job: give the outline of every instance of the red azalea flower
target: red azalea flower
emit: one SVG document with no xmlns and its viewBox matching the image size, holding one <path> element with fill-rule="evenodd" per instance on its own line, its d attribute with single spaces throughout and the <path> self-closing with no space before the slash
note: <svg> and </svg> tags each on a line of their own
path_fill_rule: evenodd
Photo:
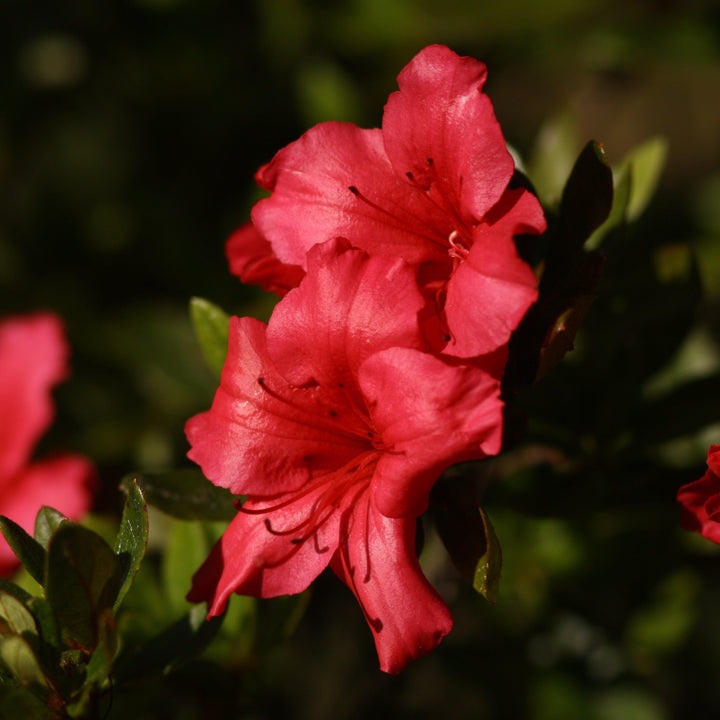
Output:
<svg viewBox="0 0 720 720">
<path fill-rule="evenodd" d="M 246 223 L 233 233 L 227 241 L 225 249 L 231 273 L 240 278 L 244 283 L 260 285 L 264 290 L 275 293 L 281 297 L 299 284 L 305 272 L 300 266 L 281 263 L 273 252 L 270 243 L 262 237 L 252 223 Z"/>
<path fill-rule="evenodd" d="M 186 430 L 192 448 L 189 454 L 213 483 L 249 497 L 195 578 L 189 600 L 208 600 L 210 615 L 221 613 L 231 593 L 268 597 L 302 592 L 327 565 L 355 592 L 374 635 L 382 670 L 398 673 L 410 660 L 429 653 L 450 630 L 452 621 L 447 607 L 423 576 L 414 551 L 416 519 L 426 508 L 429 490 L 441 472 L 453 462 L 495 454 L 500 449 L 502 413 L 498 381 L 479 367 L 447 363 L 423 351 L 417 316 L 425 304 L 412 269 L 399 258 L 371 257 L 338 239 L 310 250 L 307 277 L 278 304 L 267 326 L 251 318 L 232 318 L 227 359 L 212 409 L 189 420 Z"/>
<path fill-rule="evenodd" d="M 7 516 L 32 534 L 36 512 L 44 505 L 52 506 L 72 519 L 78 519 L 90 509 L 94 469 L 88 460 L 80 456 L 65 454 L 31 463 L 30 456 L 35 445 L 52 421 L 54 411 L 50 394 L 51 388 L 68 375 L 67 361 L 68 349 L 62 334 L 62 323 L 55 315 L 39 314 L 34 316 L 7 319 L 0 324 L 0 458 L 0 514 Z M 7 576 L 18 567 L 17 558 L 4 540 L 0 537 L 0 576 Z"/>
<path fill-rule="evenodd" d="M 433 300 L 436 319 L 424 328 L 435 349 L 464 359 L 492 352 L 506 343 L 536 296 L 536 279 L 530 268 L 517 256 L 513 236 L 522 233 L 541 233 L 546 228 L 542 209 L 536 197 L 523 188 L 508 189 L 515 167 L 488 97 L 481 92 L 486 78 L 486 65 L 469 57 L 460 57 L 444 46 L 433 46 L 423 49 L 398 76 L 399 91 L 389 96 L 381 129 L 362 129 L 352 124 L 329 122 L 316 126 L 282 150 L 255 175 L 258 183 L 272 195 L 256 203 L 251 220 L 282 262 L 305 267 L 305 254 L 318 239 L 345 237 L 368 253 L 399 256 L 419 269 L 418 277 L 426 295 Z"/>
<path fill-rule="evenodd" d="M 699 532 L 702 536 L 720 544 L 720 445 L 714 445 L 709 448 L 707 461 L 708 469 L 703 477 L 680 488 L 677 494 L 677 499 L 683 509 L 681 519 L 681 524 L 685 529 Z"/>
</svg>

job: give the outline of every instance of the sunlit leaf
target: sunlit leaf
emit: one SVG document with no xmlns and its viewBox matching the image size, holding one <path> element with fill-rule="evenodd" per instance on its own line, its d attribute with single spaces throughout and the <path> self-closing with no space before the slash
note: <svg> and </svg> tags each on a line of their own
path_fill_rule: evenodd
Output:
<svg viewBox="0 0 720 720">
<path fill-rule="evenodd" d="M 93 648 L 97 642 L 98 619 L 103 611 L 113 605 L 122 581 L 122 570 L 119 558 L 101 537 L 84 527 L 69 522 L 62 524 L 52 538 L 48 550 L 46 595 L 60 623 L 63 633 L 85 648 Z"/>
<path fill-rule="evenodd" d="M 45 549 L 21 527 L 8 518 L 0 515 L 0 530 L 14 552 L 32 578 L 42 585 L 44 581 Z"/>
<path fill-rule="evenodd" d="M 115 603 L 115 608 L 119 606 L 129 589 L 145 555 L 148 539 L 148 522 L 147 507 L 142 493 L 138 485 L 134 479 L 123 485 L 127 497 L 114 549 L 119 558 L 122 571 L 122 582 Z"/>
<path fill-rule="evenodd" d="M 192 298 L 190 304 L 190 312 L 194 330 L 205 359 L 213 372 L 219 379 L 227 353 L 230 317 L 221 308 L 207 300 L 200 298 Z"/>
<path fill-rule="evenodd" d="M 215 486 L 204 477 L 199 469 L 183 469 L 163 472 L 143 473 L 130 475 L 123 479 L 123 485 L 136 480 L 148 503 L 168 514 L 179 519 L 212 521 L 217 520 L 231 520 L 236 514 L 234 503 L 237 498 L 226 489 Z"/>
<path fill-rule="evenodd" d="M 31 613 L 25 605 L 18 599 L 10 594 L 0 591 L 0 636 L 6 637 L 12 635 L 22 635 L 26 633 L 33 635 L 37 635 L 37 629 L 35 621 Z"/>
<path fill-rule="evenodd" d="M 45 676 L 35 655 L 30 645 L 26 639 L 18 635 L 13 635 L 0 639 L 0 659 L 11 672 L 19 684 L 23 686 L 35 685 L 42 687 L 46 686 Z"/>
<path fill-rule="evenodd" d="M 632 150 L 623 160 L 620 170 L 627 168 L 631 169 L 632 180 L 629 204 L 627 210 L 627 217 L 630 222 L 637 219 L 645 209 L 651 200 L 655 192 L 665 165 L 668 148 L 668 141 L 663 136 L 656 136 L 651 138 Z"/>
<path fill-rule="evenodd" d="M 41 544 L 44 549 L 47 549 L 51 536 L 55 532 L 62 522 L 66 521 L 67 517 L 55 509 L 44 505 L 38 512 L 36 517 L 34 531 L 34 538 Z"/>
</svg>

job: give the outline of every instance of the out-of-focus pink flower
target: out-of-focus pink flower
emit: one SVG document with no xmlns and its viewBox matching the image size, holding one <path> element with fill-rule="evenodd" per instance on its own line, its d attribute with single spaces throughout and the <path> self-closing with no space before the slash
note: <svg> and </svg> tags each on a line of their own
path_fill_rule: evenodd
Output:
<svg viewBox="0 0 720 720">
<path fill-rule="evenodd" d="M 720 543 L 720 445 L 712 445 L 708 452 L 707 462 L 708 468 L 703 477 L 680 488 L 677 494 L 677 499 L 682 508 L 681 524 L 685 529 L 698 532 L 704 537 L 716 543 Z"/>
<path fill-rule="evenodd" d="M 535 275 L 516 253 L 514 234 L 544 232 L 545 220 L 539 201 L 527 189 L 510 187 L 515 167 L 489 99 L 482 91 L 486 76 L 486 65 L 469 57 L 460 57 L 446 47 L 434 45 L 423 49 L 398 76 L 399 91 L 389 95 L 381 129 L 362 129 L 349 123 L 329 122 L 318 125 L 278 153 L 270 163 L 258 170 L 256 181 L 272 194 L 254 206 L 251 218 L 260 236 L 269 242 L 279 263 L 306 267 L 306 253 L 315 243 L 342 236 L 372 255 L 399 256 L 414 266 L 419 282 L 433 309 L 423 329 L 436 351 L 464 359 L 486 354 L 504 346 L 537 295 Z"/>
<path fill-rule="evenodd" d="M 95 473 L 93 466 L 87 459 L 78 455 L 60 454 L 31 463 L 31 455 L 38 440 L 52 422 L 54 411 L 50 389 L 68 375 L 68 348 L 63 336 L 62 323 L 57 316 L 46 313 L 30 316 L 8 318 L 0 323 L 0 514 L 7 516 L 32 534 L 36 513 L 43 505 L 52 506 L 72 519 L 78 519 L 90 509 Z M 4 539 L 0 537 L 0 576 L 8 576 L 18 565 L 18 561 Z"/>
<path fill-rule="evenodd" d="M 416 519 L 427 507 L 429 490 L 443 470 L 455 462 L 486 457 L 500 450 L 503 411 L 498 380 L 475 364 L 448 363 L 425 351 L 417 317 L 425 305 L 412 268 L 398 257 L 369 256 L 340 239 L 316 246 L 308 253 L 306 278 L 277 305 L 268 326 L 251 318 L 232 318 L 227 359 L 211 410 L 189 420 L 185 429 L 192 448 L 188 456 L 200 465 L 209 480 L 248 498 L 195 578 L 189 600 L 208 600 L 210 615 L 221 613 L 231 593 L 268 597 L 302 592 L 327 565 L 355 592 L 374 636 L 382 670 L 393 673 L 435 648 L 453 625 L 448 609 L 421 572 L 414 550 Z"/>
</svg>

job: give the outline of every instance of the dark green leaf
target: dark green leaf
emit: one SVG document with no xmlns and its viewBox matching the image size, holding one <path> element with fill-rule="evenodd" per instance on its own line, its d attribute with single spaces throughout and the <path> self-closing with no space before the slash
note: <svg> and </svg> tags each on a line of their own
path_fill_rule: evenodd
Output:
<svg viewBox="0 0 720 720">
<path fill-rule="evenodd" d="M 473 584 L 474 589 L 481 594 L 491 603 L 495 603 L 497 599 L 502 563 L 502 555 L 499 542 L 489 518 L 483 509 L 479 507 L 478 510 L 483 522 L 486 540 L 486 551 L 477 563 Z"/>
<path fill-rule="evenodd" d="M 227 354 L 230 316 L 217 306 L 207 300 L 200 298 L 192 298 L 190 305 L 190 312 L 194 330 L 205 359 L 213 372 L 219 379 Z"/>
<path fill-rule="evenodd" d="M 0 529 L 8 543 L 20 561 L 28 572 L 39 584 L 43 585 L 44 581 L 45 549 L 22 528 L 13 521 L 0 515 Z"/>
<path fill-rule="evenodd" d="M 581 247 L 594 230 L 604 222 L 611 210 L 613 198 L 613 183 L 612 172 L 601 145 L 591 140 L 585 147 L 578 158 L 564 188 L 560 210 L 557 246 L 556 249 L 560 254 L 576 252 Z"/>
<path fill-rule="evenodd" d="M 621 170 L 627 168 L 631 171 L 632 180 L 627 215 L 628 222 L 638 218 L 648 205 L 655 192 L 666 161 L 668 146 L 667 140 L 661 136 L 655 136 L 633 149 L 622 161 Z"/>
<path fill-rule="evenodd" d="M 100 616 L 98 624 L 98 640 L 97 645 L 87 665 L 86 683 L 102 683 L 110 674 L 118 647 L 114 613 L 110 609 L 106 609 Z"/>
<path fill-rule="evenodd" d="M 42 546 L 46 551 L 51 537 L 63 521 L 67 521 L 67 517 L 58 511 L 51 507 L 43 506 L 37 514 L 35 522 L 34 537 Z"/>
<path fill-rule="evenodd" d="M 19 686 L 9 686 L 0 684 L 0 720 L 57 720 L 60 716 L 49 708 L 47 704 L 30 690 Z"/>
<path fill-rule="evenodd" d="M 115 609 L 119 606 L 129 589 L 145 555 L 148 538 L 148 521 L 147 508 L 142 492 L 134 479 L 123 485 L 127 497 L 115 545 L 115 551 L 119 558 L 122 571 L 122 583 L 115 602 Z"/>
<path fill-rule="evenodd" d="M 232 520 L 236 514 L 234 502 L 238 498 L 225 489 L 215 486 L 204 477 L 199 469 L 184 469 L 164 472 L 144 473 L 127 476 L 122 481 L 123 487 L 135 479 L 148 503 L 168 514 L 179 519 L 211 521 L 220 520 Z"/>
<path fill-rule="evenodd" d="M 122 570 L 119 559 L 103 539 L 95 533 L 79 525 L 67 522 L 62 524 L 51 539 L 47 555 L 47 572 L 46 595 L 57 617 L 64 634 L 88 650 L 97 644 L 98 620 L 102 612 L 113 605 L 121 584 Z"/>
<path fill-rule="evenodd" d="M 136 652 L 124 657 L 118 662 L 116 676 L 118 682 L 125 682 L 131 679 L 151 675 L 165 675 L 202 652 L 216 635 L 222 623 L 223 615 L 206 620 L 206 609 L 204 604 L 196 606 L 187 614 L 160 634 L 153 638 Z"/>
</svg>

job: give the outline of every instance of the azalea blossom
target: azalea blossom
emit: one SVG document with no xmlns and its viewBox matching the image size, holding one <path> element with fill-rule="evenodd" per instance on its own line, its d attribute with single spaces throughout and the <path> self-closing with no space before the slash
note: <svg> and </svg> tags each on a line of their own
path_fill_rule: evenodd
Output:
<svg viewBox="0 0 720 720">
<path fill-rule="evenodd" d="M 703 477 L 680 488 L 677 494 L 677 499 L 682 508 L 681 524 L 685 529 L 698 532 L 704 537 L 716 543 L 720 543 L 720 445 L 712 445 L 708 451 L 707 464 L 708 468 Z"/>
<path fill-rule="evenodd" d="M 381 129 L 362 129 L 350 123 L 328 122 L 316 126 L 281 151 L 255 175 L 258 183 L 272 194 L 254 206 L 251 217 L 259 237 L 269 244 L 281 267 L 288 264 L 306 268 L 306 252 L 319 240 L 343 237 L 371 254 L 400 256 L 413 265 L 424 293 L 432 302 L 432 311 L 422 328 L 435 350 L 464 359 L 492 352 L 505 345 L 537 295 L 535 274 L 517 255 L 513 237 L 522 233 L 543 233 L 545 226 L 544 214 L 536 197 L 524 188 L 511 186 L 515 168 L 490 101 L 482 91 L 486 76 L 485 64 L 437 45 L 423 49 L 398 76 L 399 91 L 391 94 L 385 108 Z M 257 253 L 252 242 L 245 247 L 235 239 L 235 256 Z"/>
<path fill-rule="evenodd" d="M 426 509 L 430 488 L 448 465 L 497 453 L 501 444 L 502 412 L 498 380 L 475 364 L 448 363 L 425 351 L 418 318 L 425 305 L 412 268 L 400 258 L 369 256 L 340 239 L 310 249 L 305 279 L 277 305 L 268 325 L 251 318 L 232 318 L 227 358 L 211 409 L 187 421 L 190 455 L 210 481 L 248 498 L 194 579 L 190 601 L 208 600 L 210 616 L 221 613 L 231 593 L 268 597 L 302 592 L 329 565 L 357 596 L 374 637 L 382 669 L 395 674 L 412 659 L 429 653 L 452 628 L 450 611 L 422 574 L 414 549 L 417 517 Z"/>
<path fill-rule="evenodd" d="M 45 313 L 31 316 L 9 318 L 0 323 L 0 463 L 0 514 L 5 515 L 32 534 L 36 514 L 43 505 L 54 507 L 73 520 L 81 517 L 90 509 L 95 470 L 86 458 L 73 454 L 58 454 L 32 463 L 31 455 L 38 440 L 52 422 L 54 411 L 50 394 L 52 387 L 68 375 L 68 348 L 63 336 L 62 323 L 55 315 Z M 20 564 L 5 540 L 0 538 L 0 576 L 8 576 Z"/>
</svg>

